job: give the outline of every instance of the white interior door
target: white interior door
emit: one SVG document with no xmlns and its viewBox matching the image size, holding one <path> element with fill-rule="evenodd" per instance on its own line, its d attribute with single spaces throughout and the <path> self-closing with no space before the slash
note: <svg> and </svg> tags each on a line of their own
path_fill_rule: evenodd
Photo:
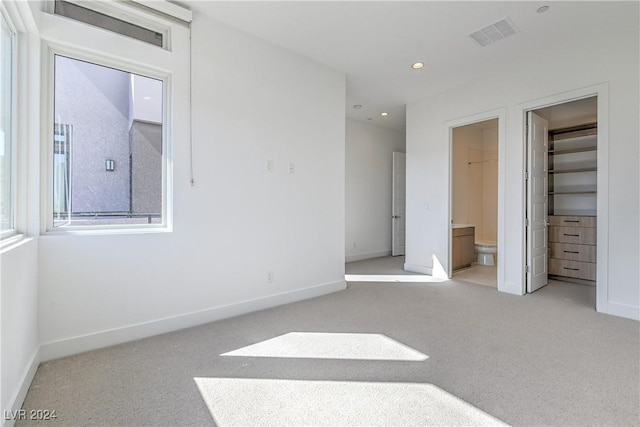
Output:
<svg viewBox="0 0 640 427">
<path fill-rule="evenodd" d="M 526 277 L 527 281 L 527 292 L 533 292 L 547 284 L 547 215 L 548 191 L 548 123 L 545 119 L 530 111 L 527 117 L 527 211 L 526 215 L 527 259 Z"/>
<path fill-rule="evenodd" d="M 392 195 L 392 256 L 405 255 L 405 231 L 406 221 L 405 217 L 406 167 L 406 157 L 405 153 L 393 152 Z"/>
</svg>

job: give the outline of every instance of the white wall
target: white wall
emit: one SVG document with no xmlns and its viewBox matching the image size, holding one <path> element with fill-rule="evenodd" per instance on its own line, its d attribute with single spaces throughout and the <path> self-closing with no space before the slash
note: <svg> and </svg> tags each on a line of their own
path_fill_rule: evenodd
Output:
<svg viewBox="0 0 640 427">
<path fill-rule="evenodd" d="M 174 140 L 174 232 L 130 235 L 43 235 L 40 240 L 40 284 L 39 309 L 43 360 L 313 296 L 344 288 L 344 225 L 345 75 L 235 30 L 195 13 L 192 26 L 193 46 L 193 133 L 195 186 L 190 186 L 188 137 Z M 273 161 L 273 171 L 267 174 L 265 161 Z M 295 163 L 295 174 L 288 174 L 288 163 Z M 267 283 L 268 271 L 273 272 L 273 282 Z"/>
<path fill-rule="evenodd" d="M 608 276 L 608 293 L 602 307 L 602 311 L 639 319 L 639 273 L 637 265 L 640 257 L 639 242 L 639 178 L 638 174 L 639 106 L 638 92 L 639 54 L 638 30 L 637 26 L 625 37 L 615 41 L 603 39 L 599 45 L 590 45 L 578 50 L 550 53 L 545 57 L 529 57 L 505 66 L 502 73 L 407 106 L 407 234 L 406 261 L 408 267 L 430 272 L 434 267 L 434 258 L 444 266 L 448 265 L 448 205 L 449 155 L 447 122 L 501 108 L 506 112 L 504 157 L 504 174 L 501 178 L 504 189 L 504 203 L 498 216 L 504 228 L 503 267 L 500 290 L 516 294 L 522 294 L 524 274 L 524 182 L 523 178 L 524 150 L 522 122 L 522 105 L 538 99 L 607 82 L 608 89 L 609 121 L 608 142 L 609 163 L 608 188 L 598 188 L 599 192 L 608 192 L 609 217 L 607 221 L 609 240 L 608 266 L 597 266 L 606 269 Z M 610 49 L 614 41 L 616 48 Z"/>
<path fill-rule="evenodd" d="M 4 410 L 19 409 L 32 377 L 39 361 L 38 356 L 39 345 L 37 325 L 37 313 L 38 309 L 37 290 L 38 281 L 37 272 L 37 239 L 28 239 L 21 242 L 15 247 L 10 248 L 0 256 L 1 290 L 1 371 L 0 407 Z"/>
<path fill-rule="evenodd" d="M 350 119 L 346 119 L 346 174 L 345 178 L 346 196 L 346 221 L 345 246 L 347 262 L 376 257 L 389 255 L 391 250 L 392 156 L 393 151 L 405 152 L 405 133 Z"/>
<path fill-rule="evenodd" d="M 33 3 L 19 2 L 7 2 L 2 5 L 7 8 L 18 33 L 17 41 L 19 74 L 16 88 L 18 118 L 15 129 L 20 143 L 17 152 L 17 209 L 16 222 L 22 239 L 8 244 L 3 242 L 0 259 L 0 409 L 8 411 L 20 409 L 39 363 L 38 304 L 38 193 L 39 161 L 37 147 L 39 143 L 39 118 L 40 42 L 35 24 L 37 10 Z M 5 426 L 13 425 L 13 420 L 6 420 L 3 413 L 1 424 Z"/>
</svg>

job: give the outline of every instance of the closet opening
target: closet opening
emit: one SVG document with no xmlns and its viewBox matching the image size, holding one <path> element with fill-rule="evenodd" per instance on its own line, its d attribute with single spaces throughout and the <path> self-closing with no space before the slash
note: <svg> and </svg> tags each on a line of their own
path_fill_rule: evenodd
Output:
<svg viewBox="0 0 640 427">
<path fill-rule="evenodd" d="M 549 284 L 567 282 L 594 287 L 589 294 L 595 307 L 598 257 L 597 243 L 598 204 L 598 96 L 590 97 L 527 111 L 526 126 L 527 155 L 525 176 L 526 186 L 526 216 L 525 220 L 526 262 L 525 268 L 527 293 L 533 292 Z"/>
</svg>

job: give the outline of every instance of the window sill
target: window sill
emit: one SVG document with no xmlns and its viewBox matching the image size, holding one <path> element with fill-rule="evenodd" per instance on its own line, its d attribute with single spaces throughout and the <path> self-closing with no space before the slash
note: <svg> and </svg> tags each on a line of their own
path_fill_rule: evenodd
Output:
<svg viewBox="0 0 640 427">
<path fill-rule="evenodd" d="M 4 254 L 21 246 L 34 239 L 32 238 L 27 238 L 27 236 L 23 234 L 17 234 L 10 237 L 5 238 L 0 241 L 0 254 Z"/>
<path fill-rule="evenodd" d="M 44 235 L 56 236 L 75 235 L 124 235 L 147 234 L 154 234 L 169 233 L 173 231 L 171 227 L 165 226 L 156 226 L 158 227 L 138 228 L 118 228 L 108 229 L 103 227 L 99 228 L 89 228 L 67 227 L 69 228 L 61 227 L 45 231 Z"/>
</svg>

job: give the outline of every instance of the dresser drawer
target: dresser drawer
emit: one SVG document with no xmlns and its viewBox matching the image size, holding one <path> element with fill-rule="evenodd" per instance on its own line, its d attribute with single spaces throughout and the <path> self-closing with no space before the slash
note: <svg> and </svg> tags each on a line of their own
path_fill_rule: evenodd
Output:
<svg viewBox="0 0 640 427">
<path fill-rule="evenodd" d="M 551 242 L 549 246 L 549 257 L 552 258 L 568 260 L 596 263 L 596 246 L 590 245 L 569 244 L 563 243 L 555 243 Z"/>
<path fill-rule="evenodd" d="M 563 276 L 594 281 L 596 280 L 596 264 L 594 263 L 554 259 L 550 258 L 549 261 L 549 267 L 548 274 Z"/>
<path fill-rule="evenodd" d="M 596 228 L 564 227 L 550 226 L 549 229 L 549 241 L 554 242 L 579 244 L 596 245 Z"/>
<path fill-rule="evenodd" d="M 549 216 L 548 219 L 550 225 L 555 226 L 579 227 L 583 227 L 596 228 L 596 216 Z"/>
</svg>

